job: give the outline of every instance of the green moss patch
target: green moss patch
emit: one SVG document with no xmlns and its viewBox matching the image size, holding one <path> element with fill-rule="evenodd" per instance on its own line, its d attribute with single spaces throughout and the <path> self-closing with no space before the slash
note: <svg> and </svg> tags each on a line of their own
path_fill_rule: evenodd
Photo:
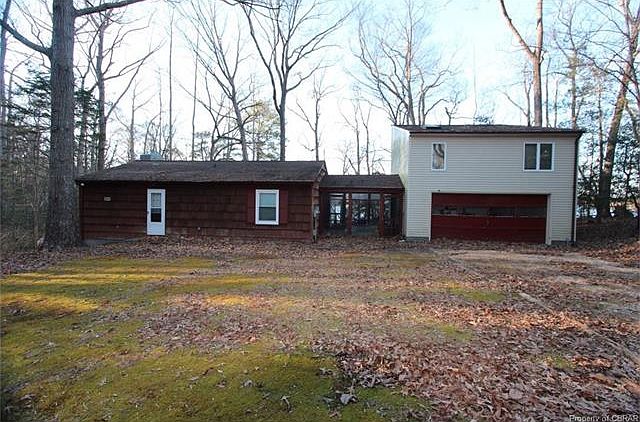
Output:
<svg viewBox="0 0 640 422">
<path fill-rule="evenodd" d="M 94 258 L 69 262 L 46 271 L 12 275 L 0 282 L 1 294 L 0 305 L 9 317 L 33 318 L 46 317 L 63 314 L 93 311 L 119 301 L 121 305 L 127 305 L 134 301 L 143 297 L 149 283 L 163 281 L 182 274 L 188 273 L 198 268 L 206 268 L 212 265 L 211 261 L 195 258 L 187 258 L 171 261 L 150 260 L 146 259 L 135 260 L 128 258 Z"/>
<path fill-rule="evenodd" d="M 268 352 L 261 344 L 249 348 L 215 356 L 201 354 L 190 350 L 168 353 L 156 352 L 125 367 L 112 360 L 80 375 L 70 384 L 53 377 L 24 389 L 21 394 L 31 397 L 37 411 L 56 416 L 62 420 L 109 420 L 118 421 L 141 420 L 168 421 L 193 420 L 232 421 L 325 421 L 333 414 L 343 414 L 342 420 L 408 420 L 428 407 L 419 400 L 395 394 L 383 388 L 352 390 L 356 401 L 343 405 L 336 391 L 344 383 L 332 359 L 315 357 L 308 353 L 285 354 Z"/>
<path fill-rule="evenodd" d="M 345 253 L 340 256 L 340 260 L 346 265 L 355 268 L 365 270 L 385 269 L 387 272 L 392 273 L 395 271 L 411 269 L 416 269 L 430 263 L 435 259 L 435 255 L 424 253 L 400 252 L 389 252 L 382 254 Z"/>
<path fill-rule="evenodd" d="M 551 353 L 544 356 L 544 362 L 548 365 L 556 369 L 567 371 L 575 369 L 575 364 L 564 356 L 558 353 Z"/>
<path fill-rule="evenodd" d="M 450 284 L 443 289 L 448 293 L 472 301 L 493 303 L 502 301 L 507 297 L 504 293 L 499 291 L 490 289 L 466 287 L 454 284 Z"/>
<path fill-rule="evenodd" d="M 339 416 L 343 420 L 410 420 L 426 408 L 426 404 L 383 388 L 369 389 L 349 389 L 355 398 L 345 406 L 340 400 L 340 393 L 349 382 L 342 377 L 334 359 L 311 355 L 304 345 L 317 331 L 337 327 L 341 321 L 333 312 L 321 317 L 314 314 L 312 296 L 291 285 L 291 279 L 279 274 L 231 274 L 213 275 L 199 271 L 213 267 L 212 261 L 191 258 L 169 261 L 122 258 L 94 258 L 71 262 L 39 272 L 14 275 L 1 281 L 0 307 L 4 322 L 0 355 L 3 365 L 2 417 L 17 420 L 142 420 L 165 421 L 196 420 L 229 421 L 323 421 Z M 170 350 L 145 338 L 142 329 L 151 316 L 161 315 L 174 300 L 191 294 L 204 300 L 203 305 L 223 310 L 220 317 L 245 312 L 254 313 L 261 309 L 269 317 L 282 317 L 280 326 L 290 325 L 299 337 L 293 352 L 285 353 L 269 331 L 250 345 L 203 353 L 188 345 Z M 259 307 L 262 297 L 270 306 Z"/>
</svg>

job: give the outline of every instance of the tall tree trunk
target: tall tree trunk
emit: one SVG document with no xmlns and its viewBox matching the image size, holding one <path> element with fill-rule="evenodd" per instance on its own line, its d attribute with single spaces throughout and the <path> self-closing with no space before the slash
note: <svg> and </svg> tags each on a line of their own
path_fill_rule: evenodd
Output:
<svg viewBox="0 0 640 422">
<path fill-rule="evenodd" d="M 98 124 L 97 169 L 100 170 L 104 169 L 106 158 L 106 142 L 107 138 L 106 131 L 106 92 L 103 67 L 105 26 L 103 21 L 98 30 L 98 41 L 96 55 L 96 80 L 98 92 Z"/>
<path fill-rule="evenodd" d="M 611 187 L 615 155 L 615 151 L 618 139 L 618 135 L 624 109 L 627 101 L 626 97 L 628 88 L 630 67 L 630 63 L 628 63 L 620 83 L 620 87 L 617 95 L 615 105 L 606 139 L 606 145 L 599 182 L 597 215 L 599 219 L 610 217 L 611 191 Z"/>
<path fill-rule="evenodd" d="M 128 131 L 129 132 L 128 147 L 128 158 L 130 162 L 134 162 L 136 158 L 135 149 L 135 124 L 136 102 L 136 89 L 135 86 L 132 94 L 131 115 Z"/>
<path fill-rule="evenodd" d="M 31 205 L 32 213 L 32 235 L 33 233 L 32 245 L 37 248 L 38 242 L 40 238 L 39 231 L 40 198 L 41 194 L 38 188 L 38 173 L 40 165 L 39 161 L 40 135 L 37 136 L 37 141 L 32 144 L 32 167 L 31 171 L 32 179 L 31 177 L 32 193 Z"/>
<path fill-rule="evenodd" d="M 577 105 L 577 99 L 578 95 L 577 88 L 577 77 L 579 60 L 578 57 L 578 53 L 574 48 L 571 52 L 571 55 L 569 59 L 569 70 L 568 74 L 570 82 L 570 112 L 571 128 L 575 130 L 578 126 L 577 125 L 578 114 Z"/>
<path fill-rule="evenodd" d="M 537 5 L 537 26 L 536 24 L 537 41 L 533 56 L 531 57 L 533 68 L 534 119 L 534 126 L 542 127 L 543 123 L 542 92 L 542 83 L 541 66 L 543 58 L 542 56 L 543 38 L 543 0 L 538 0 Z"/>
<path fill-rule="evenodd" d="M 281 97 L 279 107 L 277 111 L 279 116 L 280 144 L 280 154 L 279 161 L 286 161 L 286 95 L 282 94 Z"/>
<path fill-rule="evenodd" d="M 74 180 L 74 88 L 73 57 L 75 13 L 72 0 L 53 0 L 51 59 L 51 132 L 49 166 L 48 201 L 47 222 L 45 243 L 50 246 L 63 247 L 77 245 L 79 238 L 77 197 L 76 186 Z"/>
<path fill-rule="evenodd" d="M 159 92 L 158 96 L 159 100 L 159 113 L 158 133 L 156 137 L 157 141 L 157 147 L 154 139 L 154 150 L 156 151 L 164 157 L 165 157 L 165 150 L 163 150 L 163 118 L 162 120 L 163 112 L 162 85 L 161 76 L 159 73 Z"/>
<path fill-rule="evenodd" d="M 550 128 L 550 116 L 549 112 L 550 108 L 549 93 L 549 75 L 550 61 L 548 61 L 547 65 L 547 69 L 545 75 L 545 114 L 546 126 Z"/>
<path fill-rule="evenodd" d="M 536 33 L 537 37 L 536 44 L 533 49 L 529 46 L 513 23 L 505 7 L 504 0 L 500 0 L 501 11 L 509 27 L 527 55 L 532 66 L 533 76 L 533 83 L 534 122 L 534 126 L 542 126 L 543 117 L 542 100 L 542 91 L 541 66 L 543 59 L 543 42 L 544 38 L 543 21 L 543 0 L 537 0 L 536 15 Z"/>
<path fill-rule="evenodd" d="M 5 81 L 5 64 L 7 45 L 7 32 L 4 26 L 0 27 L 0 160 L 3 156 L 3 152 L 5 147 L 7 133 L 6 129 L 7 117 L 7 105 Z M 2 20 L 5 25 L 7 22 L 12 0 L 6 0 L 5 6 L 3 11 Z"/>
<path fill-rule="evenodd" d="M 196 47 L 194 65 L 194 82 L 192 96 L 193 100 L 192 105 L 191 128 L 192 128 L 191 141 L 191 160 L 194 161 L 195 157 L 195 141 L 196 133 L 195 120 L 196 116 L 197 96 L 198 69 L 199 61 L 199 54 L 198 56 L 200 36 L 198 32 L 196 43 Z"/>
<path fill-rule="evenodd" d="M 238 127 L 240 138 L 242 156 L 244 161 L 247 161 L 248 159 L 247 143 L 246 130 L 244 126 L 240 107 L 238 103 L 234 100 L 232 105 L 234 111 L 235 117 L 238 123 Z M 236 98 L 235 92 L 233 98 Z"/>
<path fill-rule="evenodd" d="M 356 174 L 359 175 L 361 174 L 361 154 L 360 149 L 361 151 L 360 142 L 360 132 L 359 127 L 356 132 Z M 356 116 L 355 115 L 356 119 L 358 118 L 357 114 Z"/>
<path fill-rule="evenodd" d="M 173 157 L 173 93 L 172 84 L 173 80 L 172 69 L 173 45 L 173 15 L 172 13 L 170 24 L 170 32 L 169 55 L 168 59 L 169 61 L 169 82 L 168 86 L 169 92 L 169 117 L 168 130 L 169 130 L 167 142 L 166 144 L 168 148 L 168 156 L 171 161 Z"/>
<path fill-rule="evenodd" d="M 77 174 L 84 174 L 86 161 L 86 151 L 88 131 L 89 107 L 89 98 L 86 91 L 82 87 L 82 109 L 80 125 L 80 132 L 78 142 L 78 154 L 76 161 Z"/>
<path fill-rule="evenodd" d="M 320 103 L 322 95 L 322 90 L 321 85 L 317 88 L 317 92 L 315 100 L 315 109 L 314 132 L 314 138 L 315 160 L 320 161 L 319 149 L 320 147 L 320 129 L 319 125 L 320 115 Z M 322 82 L 319 83 L 322 84 Z"/>
</svg>

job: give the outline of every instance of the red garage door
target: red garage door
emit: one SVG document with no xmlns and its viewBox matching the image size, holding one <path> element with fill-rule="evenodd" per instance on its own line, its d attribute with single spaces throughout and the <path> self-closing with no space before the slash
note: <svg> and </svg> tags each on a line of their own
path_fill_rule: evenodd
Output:
<svg viewBox="0 0 640 422">
<path fill-rule="evenodd" d="M 435 193 L 432 198 L 432 227 L 431 232 L 433 238 L 455 238 L 460 239 L 535 242 L 545 243 L 547 195 L 509 195 L 487 194 L 455 194 Z"/>
</svg>

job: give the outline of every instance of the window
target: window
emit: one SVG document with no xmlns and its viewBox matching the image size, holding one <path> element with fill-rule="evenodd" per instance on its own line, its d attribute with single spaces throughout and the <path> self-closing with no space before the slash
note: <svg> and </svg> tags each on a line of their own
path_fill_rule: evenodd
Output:
<svg viewBox="0 0 640 422">
<path fill-rule="evenodd" d="M 462 214 L 463 216 L 484 217 L 488 215 L 488 207 L 464 207 L 462 210 Z"/>
<path fill-rule="evenodd" d="M 279 225 L 279 190 L 256 190 L 256 207 L 255 220 L 256 224 L 271 225 Z"/>
<path fill-rule="evenodd" d="M 459 215 L 459 212 L 457 206 L 450 206 L 446 205 L 448 206 L 433 206 L 432 211 L 433 215 L 446 216 L 455 216 Z"/>
<path fill-rule="evenodd" d="M 150 222 L 162 222 L 162 194 L 158 192 L 150 192 Z"/>
<path fill-rule="evenodd" d="M 546 217 L 546 207 L 519 207 L 517 211 L 517 217 L 524 218 L 542 218 Z"/>
<path fill-rule="evenodd" d="M 432 157 L 431 170 L 440 170 L 444 171 L 446 168 L 446 143 L 432 143 Z"/>
<path fill-rule="evenodd" d="M 524 150 L 524 170 L 550 171 L 553 170 L 553 143 L 525 143 Z"/>
<path fill-rule="evenodd" d="M 515 208 L 511 207 L 490 207 L 488 211 L 488 216 L 497 217 L 514 217 L 515 212 Z"/>
<path fill-rule="evenodd" d="M 329 228 L 334 229 L 340 229 L 345 227 L 346 207 L 346 193 L 331 193 L 329 197 L 329 211 L 328 215 L 329 219 Z"/>
</svg>

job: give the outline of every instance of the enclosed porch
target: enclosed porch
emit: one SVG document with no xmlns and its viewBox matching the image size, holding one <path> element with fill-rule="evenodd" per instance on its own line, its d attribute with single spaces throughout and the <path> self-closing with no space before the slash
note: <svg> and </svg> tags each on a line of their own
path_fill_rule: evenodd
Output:
<svg viewBox="0 0 640 422">
<path fill-rule="evenodd" d="M 402 232 L 402 210 L 404 188 L 398 175 L 352 175 L 336 176 L 328 175 L 323 178 L 320 187 L 320 233 L 326 235 L 381 236 L 396 236 Z"/>
</svg>

